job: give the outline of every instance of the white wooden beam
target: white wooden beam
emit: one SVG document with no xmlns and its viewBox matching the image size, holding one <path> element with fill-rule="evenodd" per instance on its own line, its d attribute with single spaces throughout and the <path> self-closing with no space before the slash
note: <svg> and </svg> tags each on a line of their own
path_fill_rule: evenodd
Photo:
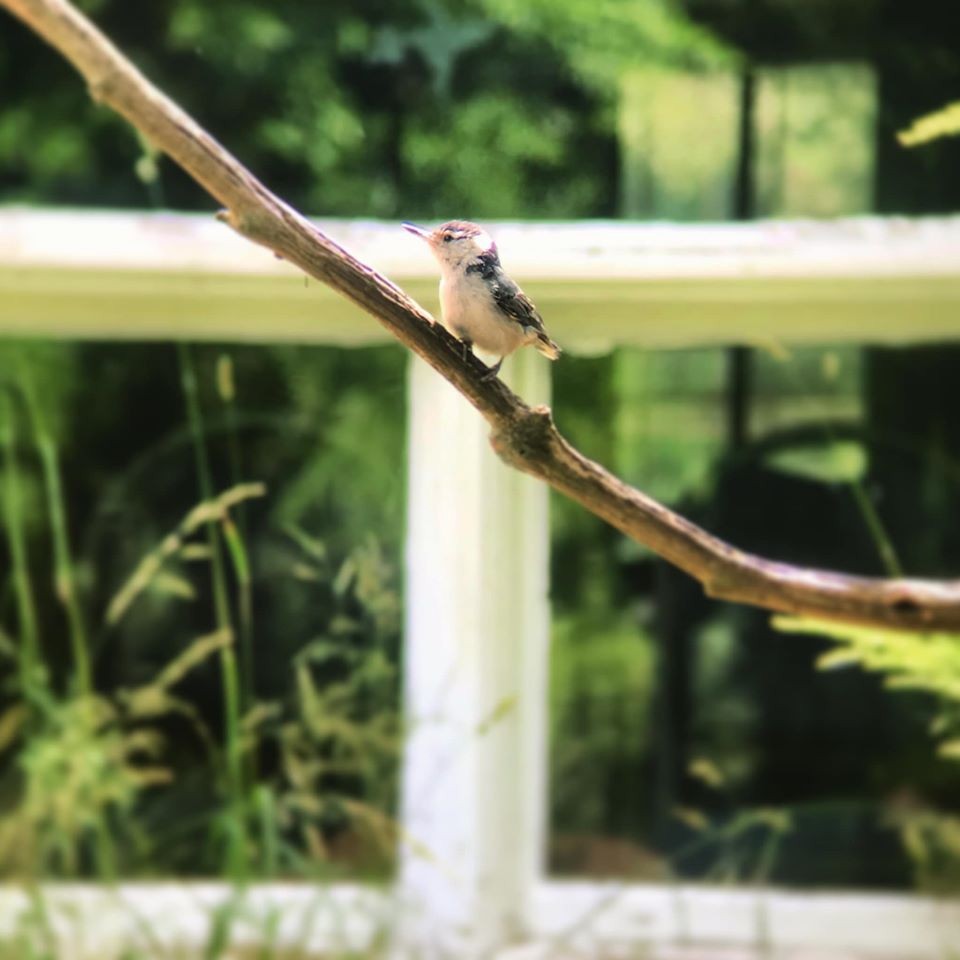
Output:
<svg viewBox="0 0 960 960">
<path fill-rule="evenodd" d="M 508 268 L 538 303 L 554 336 L 572 353 L 601 352 L 620 344 L 666 347 L 744 343 L 865 342 L 896 343 L 951 339 L 960 335 L 960 217 L 918 219 L 864 218 L 824 222 L 764 222 L 745 224 L 636 224 L 630 223 L 490 224 Z M 391 342 L 380 325 L 321 284 L 310 282 L 268 252 L 239 239 L 209 216 L 24 210 L 0 208 L 0 335 L 144 340 L 178 338 L 360 345 Z M 328 234 L 401 284 L 430 310 L 436 310 L 436 269 L 426 251 L 394 224 L 347 221 L 320 221 Z"/>
<path fill-rule="evenodd" d="M 406 835 L 400 871 L 400 944 L 417 958 L 475 956 L 520 938 L 526 928 L 527 900 L 542 872 L 546 728 L 548 527 L 546 487 L 502 465 L 489 448 L 486 424 L 445 381 L 419 360 L 413 360 L 410 379 L 409 476 L 406 574 L 405 705 L 409 727 L 403 766 L 402 819 Z M 529 401 L 545 400 L 549 391 L 546 361 L 531 351 L 507 360 L 506 376 Z"/>
<path fill-rule="evenodd" d="M 393 910 L 389 894 L 371 885 L 340 883 L 330 885 L 274 882 L 238 888 L 226 882 L 170 881 L 111 885 L 88 883 L 51 883 L 29 889 L 6 883 L 0 889 L 0 950 L 4 957 L 54 956 L 59 960 L 120 960 L 133 956 L 200 958 L 209 954 L 204 950 L 214 938 L 218 922 L 224 920 L 230 956 L 253 955 L 328 956 L 371 955 L 387 933 Z M 47 952 L 46 935 L 52 938 L 53 954 Z"/>
<path fill-rule="evenodd" d="M 494 222 L 487 225 L 512 273 L 526 280 L 613 280 L 839 278 L 956 276 L 960 269 L 960 216 L 935 217 L 854 217 L 832 220 L 757 221 L 746 223 L 683 223 L 613 221 L 537 222 Z M 0 262 L 9 268 L 53 267 L 71 269 L 195 274 L 300 277 L 299 272 L 267 251 L 241 238 L 210 215 L 0 207 Z M 427 248 L 391 222 L 319 219 L 316 225 L 367 263 L 397 279 L 433 278 L 437 272 Z"/>
<path fill-rule="evenodd" d="M 579 881 L 540 883 L 533 898 L 530 919 L 530 941 L 543 949 L 529 957 L 624 955 L 648 950 L 659 957 L 658 949 L 678 944 L 693 948 L 689 957 L 710 957 L 709 945 L 748 950 L 750 956 L 826 960 L 942 960 L 960 940 L 960 904 L 931 896 L 833 891 L 809 893 L 773 889 L 727 888 L 678 884 L 662 885 Z"/>
</svg>

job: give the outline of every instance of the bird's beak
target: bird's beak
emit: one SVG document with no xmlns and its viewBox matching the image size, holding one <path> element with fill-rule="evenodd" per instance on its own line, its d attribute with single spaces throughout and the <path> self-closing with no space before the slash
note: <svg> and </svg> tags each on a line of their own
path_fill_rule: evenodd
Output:
<svg viewBox="0 0 960 960">
<path fill-rule="evenodd" d="M 430 232 L 410 222 L 403 222 L 402 225 L 405 230 L 425 240 L 429 241 L 430 236 Z"/>
</svg>

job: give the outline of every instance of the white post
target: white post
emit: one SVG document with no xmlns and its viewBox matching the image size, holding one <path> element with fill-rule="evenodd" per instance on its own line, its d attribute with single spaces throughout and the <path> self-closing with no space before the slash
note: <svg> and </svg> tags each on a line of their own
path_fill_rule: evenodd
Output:
<svg viewBox="0 0 960 960">
<path fill-rule="evenodd" d="M 541 872 L 547 744 L 546 723 L 547 646 L 549 629 L 547 492 L 545 486 L 502 465 L 490 448 L 486 424 L 470 405 L 421 360 L 413 359 L 410 374 L 408 524 L 406 570 L 405 707 L 409 725 L 402 777 L 402 817 L 405 836 L 400 862 L 400 948 L 419 958 L 472 957 L 524 937 L 528 897 Z M 549 398 L 548 363 L 529 350 L 505 363 L 510 383 L 530 403 Z"/>
</svg>

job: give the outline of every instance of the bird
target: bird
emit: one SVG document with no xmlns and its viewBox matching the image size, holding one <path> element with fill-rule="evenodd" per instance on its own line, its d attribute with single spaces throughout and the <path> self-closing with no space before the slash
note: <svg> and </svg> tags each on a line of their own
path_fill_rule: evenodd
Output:
<svg viewBox="0 0 960 960">
<path fill-rule="evenodd" d="M 489 380 L 497 375 L 505 358 L 523 345 L 531 345 L 550 360 L 557 360 L 562 350 L 548 335 L 541 317 L 532 301 L 504 271 L 493 239 L 482 227 L 470 221 L 451 220 L 430 231 L 407 221 L 402 224 L 404 229 L 425 241 L 439 263 L 441 275 L 439 289 L 443 326 L 462 342 L 464 361 L 473 347 L 499 358 L 481 379 Z"/>
</svg>

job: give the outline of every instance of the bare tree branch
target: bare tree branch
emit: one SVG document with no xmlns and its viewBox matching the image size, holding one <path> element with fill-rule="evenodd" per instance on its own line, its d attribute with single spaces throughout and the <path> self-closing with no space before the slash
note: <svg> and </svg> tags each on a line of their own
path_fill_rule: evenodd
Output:
<svg viewBox="0 0 960 960">
<path fill-rule="evenodd" d="M 548 408 L 527 406 L 500 381 L 481 382 L 484 367 L 472 357 L 463 361 L 459 343 L 399 288 L 342 249 L 270 191 L 187 114 L 149 82 L 91 22 L 65 0 L 0 0 L 0 6 L 6 7 L 70 61 L 86 81 L 92 97 L 120 114 L 160 151 L 168 155 L 225 207 L 221 217 L 238 233 L 271 250 L 362 307 L 457 388 L 492 425 L 492 445 L 505 462 L 543 480 L 698 580 L 710 596 L 793 614 L 906 629 L 960 630 L 960 581 L 894 580 L 872 579 L 778 563 L 745 553 L 713 536 L 623 482 L 573 448 L 557 431 Z"/>
</svg>

